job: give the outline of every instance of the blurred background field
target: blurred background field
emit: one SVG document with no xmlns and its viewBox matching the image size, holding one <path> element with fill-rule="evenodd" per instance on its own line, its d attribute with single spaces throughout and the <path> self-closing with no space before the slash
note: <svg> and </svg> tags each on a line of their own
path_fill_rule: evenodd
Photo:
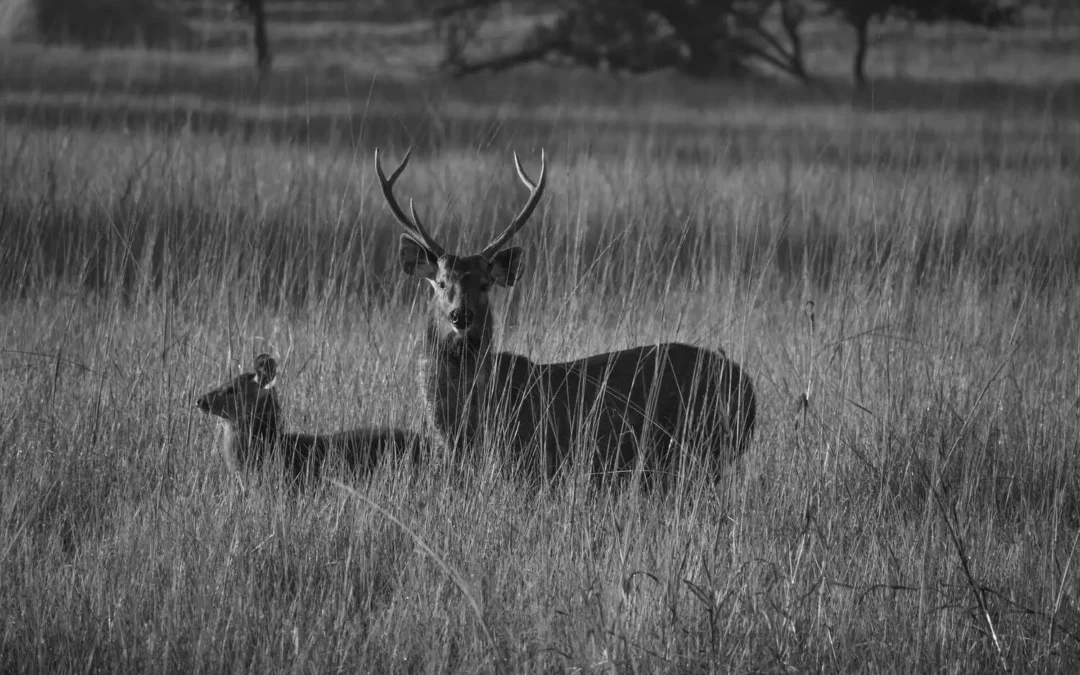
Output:
<svg viewBox="0 0 1080 675">
<path fill-rule="evenodd" d="M 812 20 L 803 32 L 811 85 L 765 72 L 735 80 L 694 78 L 665 70 L 639 76 L 536 64 L 455 78 L 439 70 L 439 34 L 410 2 L 267 2 L 273 73 L 254 72 L 249 20 L 232 16 L 227 2 L 159 2 L 170 22 L 164 46 L 97 44 L 91 49 L 17 25 L 10 0 L 0 20 L 0 159 L 0 671 L 488 671 L 1068 671 L 1078 664 L 1080 586 L 1074 559 L 1080 528 L 1076 451 L 1080 420 L 1080 207 L 1080 20 L 1066 3 L 1026 6 L 1020 26 L 1003 31 L 891 21 L 876 26 L 864 89 L 849 84 L 851 35 L 833 19 Z M 397 234 L 371 174 L 375 146 L 392 161 L 417 148 L 401 187 L 453 249 L 483 244 L 523 203 L 511 152 L 535 172 L 544 147 L 551 175 L 546 198 L 518 240 L 528 253 L 525 279 L 501 298 L 502 345 L 538 360 L 567 359 L 649 341 L 678 340 L 724 350 L 755 377 L 762 415 L 750 453 L 720 485 L 689 477 L 672 494 L 602 493 L 576 478 L 533 495 L 484 466 L 468 477 L 390 463 L 367 479 L 343 478 L 397 521 L 331 484 L 294 499 L 269 477 L 248 495 L 236 492 L 214 450 L 213 426 L 191 403 L 265 349 L 279 356 L 288 426 L 301 431 L 376 423 L 423 429 L 414 353 L 426 296 L 396 265 Z M 484 22 L 481 45 L 521 33 L 524 15 L 510 6 Z"/>
</svg>

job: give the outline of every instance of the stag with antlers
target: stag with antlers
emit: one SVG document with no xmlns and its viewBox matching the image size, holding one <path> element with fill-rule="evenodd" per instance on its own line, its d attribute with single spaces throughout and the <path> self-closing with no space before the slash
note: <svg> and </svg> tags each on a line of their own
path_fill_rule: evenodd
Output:
<svg viewBox="0 0 1080 675">
<path fill-rule="evenodd" d="M 514 154 L 518 177 L 529 190 L 528 200 L 507 228 L 478 253 L 469 255 L 450 254 L 429 234 L 411 201 L 408 215 L 394 197 L 394 186 L 408 164 L 411 150 L 387 178 L 376 150 L 375 169 L 388 207 L 406 232 L 400 236 L 399 262 L 405 273 L 430 282 L 429 311 L 422 342 L 420 383 L 429 420 L 454 460 L 463 463 L 492 448 L 515 468 L 551 480 L 573 459 L 582 459 L 594 477 L 641 471 L 673 475 L 691 450 L 708 449 L 697 456 L 723 463 L 744 452 L 755 425 L 756 401 L 752 383 L 739 367 L 722 353 L 679 343 L 644 345 L 560 363 L 538 363 L 520 355 L 496 350 L 493 342 L 495 323 L 490 298 L 494 287 L 511 287 L 522 277 L 524 250 L 506 245 L 528 221 L 544 192 L 547 174 L 543 152 L 539 176 L 534 184 Z"/>
</svg>

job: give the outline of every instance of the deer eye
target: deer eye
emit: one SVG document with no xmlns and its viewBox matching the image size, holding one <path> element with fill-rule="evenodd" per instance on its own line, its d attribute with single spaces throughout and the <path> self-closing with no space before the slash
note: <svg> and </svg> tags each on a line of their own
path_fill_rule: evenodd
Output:
<svg viewBox="0 0 1080 675">
<path fill-rule="evenodd" d="M 437 284 L 439 289 L 445 289 L 446 286 L 444 281 L 441 280 L 437 282 Z"/>
</svg>

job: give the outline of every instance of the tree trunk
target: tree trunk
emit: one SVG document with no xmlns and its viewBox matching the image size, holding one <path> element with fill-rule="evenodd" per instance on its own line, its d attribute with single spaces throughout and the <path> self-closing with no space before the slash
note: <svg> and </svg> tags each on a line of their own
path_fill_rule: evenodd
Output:
<svg viewBox="0 0 1080 675">
<path fill-rule="evenodd" d="M 239 0 L 236 5 L 250 13 L 252 19 L 254 31 L 254 43 L 256 55 L 256 65 L 261 75 L 269 74 L 272 63 L 272 55 L 270 49 L 266 23 L 266 16 L 264 0 Z"/>
<path fill-rule="evenodd" d="M 707 78 L 719 72 L 726 72 L 734 69 L 726 55 L 718 55 L 711 39 L 696 35 L 682 35 L 683 38 L 689 53 L 684 67 L 687 74 L 694 77 Z"/>
<path fill-rule="evenodd" d="M 731 62 L 735 56 L 717 48 L 727 41 L 726 26 L 712 6 L 701 7 L 683 2 L 674 2 L 670 0 L 652 0 L 645 3 L 644 7 L 662 17 L 671 28 L 685 47 L 687 52 L 683 69 L 687 74 L 698 77 L 705 77 L 736 70 L 737 66 Z"/>
<path fill-rule="evenodd" d="M 859 17 L 851 22 L 856 34 L 856 46 L 853 61 L 853 77 L 855 86 L 858 90 L 864 88 L 866 84 L 865 67 L 865 62 L 868 49 L 869 37 L 868 39 L 869 17 Z"/>
<path fill-rule="evenodd" d="M 805 63 L 803 47 L 801 38 L 800 27 L 805 18 L 802 6 L 790 0 L 783 0 L 781 7 L 781 23 L 791 45 L 790 64 L 792 74 L 804 81 L 808 79 Z"/>
</svg>

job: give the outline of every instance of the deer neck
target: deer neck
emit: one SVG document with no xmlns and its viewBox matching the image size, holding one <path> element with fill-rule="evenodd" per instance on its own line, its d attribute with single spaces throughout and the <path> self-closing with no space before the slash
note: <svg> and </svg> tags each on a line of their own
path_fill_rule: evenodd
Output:
<svg viewBox="0 0 1080 675">
<path fill-rule="evenodd" d="M 244 466 L 260 466 L 274 445 L 284 436 L 279 427 L 279 406 L 276 399 L 269 398 L 257 403 L 255 411 L 244 420 L 235 421 L 219 418 L 219 424 L 222 430 L 221 451 L 228 466 L 234 470 Z"/>
<path fill-rule="evenodd" d="M 486 391 L 492 367 L 493 338 L 494 330 L 489 316 L 478 333 L 465 336 L 441 330 L 434 320 L 430 320 L 425 328 L 421 377 L 429 418 L 439 435 L 452 447 L 461 447 L 471 442 L 475 434 L 482 400 L 480 393 Z"/>
</svg>

